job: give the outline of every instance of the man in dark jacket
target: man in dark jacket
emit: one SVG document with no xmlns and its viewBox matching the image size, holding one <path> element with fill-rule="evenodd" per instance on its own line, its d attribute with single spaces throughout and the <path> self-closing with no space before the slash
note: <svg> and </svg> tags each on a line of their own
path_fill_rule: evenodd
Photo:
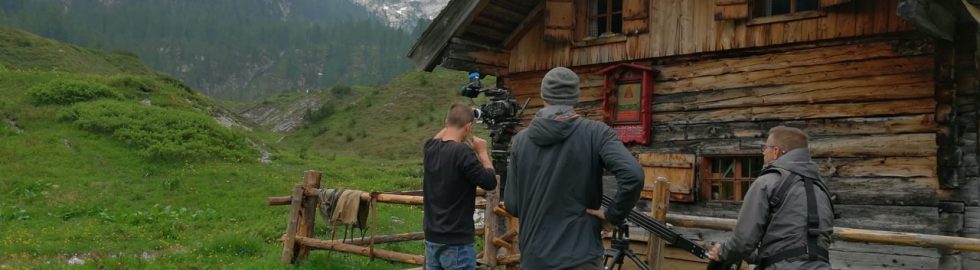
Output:
<svg viewBox="0 0 980 270">
<path fill-rule="evenodd" d="M 763 174 L 752 183 L 746 195 L 740 210 L 735 230 L 731 239 L 721 244 L 716 244 L 711 248 L 709 256 L 712 260 L 730 263 L 747 258 L 757 249 L 757 269 L 773 270 L 786 269 L 831 269 L 828 252 L 833 231 L 833 210 L 828 193 L 820 179 L 817 164 L 811 160 L 808 148 L 808 136 L 800 129 L 780 126 L 771 129 L 763 150 L 764 160 L 767 164 L 763 170 Z M 783 181 L 788 185 L 781 192 Z"/>
<path fill-rule="evenodd" d="M 538 112 L 528 128 L 517 134 L 513 140 L 507 187 L 504 192 L 505 207 L 520 220 L 519 237 L 522 269 L 602 269 L 603 249 L 600 237 L 603 219 L 613 224 L 621 224 L 638 199 L 643 183 L 643 170 L 638 162 L 625 147 L 613 129 L 603 123 L 580 118 L 573 109 L 579 98 L 579 78 L 572 70 L 560 67 L 548 72 L 542 80 L 541 95 L 547 105 Z M 603 168 L 611 171 L 617 179 L 618 188 L 611 208 L 600 210 Z"/>
<path fill-rule="evenodd" d="M 462 104 L 454 104 L 449 110 L 443 130 L 425 143 L 423 162 L 424 167 L 423 178 L 424 210 L 423 223 L 425 238 L 425 262 L 427 270 L 456 269 L 476 269 L 476 254 L 473 246 L 474 238 L 474 222 L 475 192 L 477 186 L 487 190 L 496 188 L 497 183 L 494 169 L 489 157 L 486 141 L 474 136 L 469 145 L 463 142 L 471 131 L 474 117 L 472 109 Z"/>
</svg>

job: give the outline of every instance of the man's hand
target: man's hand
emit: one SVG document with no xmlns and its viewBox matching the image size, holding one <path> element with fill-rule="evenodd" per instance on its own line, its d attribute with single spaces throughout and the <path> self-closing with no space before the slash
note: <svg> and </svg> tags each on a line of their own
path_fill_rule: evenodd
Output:
<svg viewBox="0 0 980 270">
<path fill-rule="evenodd" d="M 470 147 L 474 150 L 481 162 L 484 168 L 492 169 L 494 168 L 492 162 L 490 158 L 486 140 L 475 136 L 473 136 L 471 142 Z"/>
<path fill-rule="evenodd" d="M 475 136 L 472 137 L 471 145 L 470 145 L 473 150 L 477 153 L 487 152 L 488 149 L 486 140 L 483 139 Z"/>
<path fill-rule="evenodd" d="M 600 219 L 602 226 L 604 232 L 611 232 L 614 228 L 614 226 L 605 219 L 605 209 L 601 208 L 599 209 L 586 209 L 586 213 L 590 215 L 594 216 Z"/>
<path fill-rule="evenodd" d="M 718 254 L 719 254 L 720 248 L 720 244 L 716 243 L 714 243 L 709 250 L 708 255 L 709 259 L 712 260 L 716 261 L 720 261 Z"/>
</svg>

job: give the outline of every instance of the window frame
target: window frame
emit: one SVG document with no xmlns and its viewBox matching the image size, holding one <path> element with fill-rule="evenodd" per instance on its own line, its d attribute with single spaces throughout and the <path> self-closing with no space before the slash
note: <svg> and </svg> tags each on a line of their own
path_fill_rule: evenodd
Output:
<svg viewBox="0 0 980 270">
<path fill-rule="evenodd" d="M 586 34 L 587 38 L 591 38 L 595 39 L 611 37 L 622 35 L 622 30 L 624 22 L 623 13 L 623 0 L 620 0 L 620 7 L 618 11 L 613 10 L 613 2 L 618 0 L 588 0 L 588 14 L 587 18 L 589 30 Z M 613 32 L 613 17 L 617 15 L 620 16 L 619 24 L 620 32 Z M 600 1 L 606 1 L 606 10 L 602 14 L 596 9 Z M 606 25 L 605 29 L 599 29 L 598 22 L 601 17 L 605 17 Z M 593 36 L 592 29 L 594 25 L 597 32 Z"/>
<path fill-rule="evenodd" d="M 821 4 L 819 0 L 816 0 L 816 8 L 813 10 L 801 11 L 797 11 L 797 2 L 800 0 L 790 0 L 790 13 L 775 15 L 765 15 L 759 16 L 756 11 L 757 7 L 762 3 L 765 3 L 767 7 L 771 5 L 773 0 L 754 0 L 749 2 L 749 19 L 746 23 L 747 26 L 784 22 L 807 19 L 817 18 L 826 16 L 826 12 Z M 771 10 L 771 8 L 767 8 L 767 10 Z M 765 13 L 772 13 L 769 11 Z"/>
<path fill-rule="evenodd" d="M 759 168 L 764 166 L 763 155 L 749 155 L 740 154 L 736 155 L 706 155 L 701 158 L 700 170 L 697 177 L 697 181 L 701 188 L 700 196 L 705 203 L 719 203 L 740 204 L 745 200 L 741 191 L 744 185 L 749 185 L 744 187 L 747 193 L 748 188 L 760 175 L 753 176 L 750 172 L 749 177 L 742 177 L 742 159 L 752 158 L 758 161 L 760 165 Z M 712 167 L 714 162 L 719 159 L 732 159 L 734 168 L 732 174 L 733 177 L 727 178 L 723 177 L 719 178 L 712 178 Z M 733 196 L 734 200 L 720 199 L 714 199 L 712 196 L 712 188 L 716 182 L 733 182 L 732 188 L 734 192 Z"/>
</svg>

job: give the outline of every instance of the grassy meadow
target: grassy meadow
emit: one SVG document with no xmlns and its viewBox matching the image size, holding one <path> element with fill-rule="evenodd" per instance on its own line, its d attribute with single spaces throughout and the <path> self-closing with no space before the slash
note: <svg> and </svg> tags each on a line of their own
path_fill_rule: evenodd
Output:
<svg viewBox="0 0 980 270">
<path fill-rule="evenodd" d="M 292 186 L 299 183 L 305 170 L 322 170 L 324 187 L 341 187 L 372 191 L 400 191 L 421 189 L 421 142 L 440 128 L 445 110 L 452 101 L 468 101 L 454 94 L 466 77 L 460 72 L 409 73 L 381 86 L 355 86 L 341 92 L 331 88 L 307 94 L 282 95 L 262 102 L 286 107 L 299 99 L 317 97 L 327 101 L 301 129 L 285 133 L 272 133 L 265 127 L 250 125 L 224 127 L 213 118 L 254 104 L 230 104 L 213 101 L 165 75 L 150 71 L 128 54 L 109 54 L 62 44 L 0 26 L 0 269 L 403 269 L 411 266 L 318 250 L 296 267 L 280 264 L 281 244 L 276 240 L 286 229 L 288 206 L 266 206 L 265 197 L 287 195 Z M 421 207 L 382 204 L 378 208 L 378 234 L 421 232 Z M 421 241 L 383 245 L 379 247 L 404 252 L 422 254 Z M 261 151 L 268 151 L 272 163 L 258 162 Z M 316 236 L 326 237 L 328 229 L 319 221 Z"/>
</svg>

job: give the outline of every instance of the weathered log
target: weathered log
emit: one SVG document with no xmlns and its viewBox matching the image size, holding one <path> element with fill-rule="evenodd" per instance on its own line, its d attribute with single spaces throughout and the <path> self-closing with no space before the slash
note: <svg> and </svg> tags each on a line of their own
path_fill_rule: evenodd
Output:
<svg viewBox="0 0 980 270">
<path fill-rule="evenodd" d="M 919 206 L 934 205 L 941 195 L 937 192 L 938 183 L 935 177 L 911 178 L 861 178 L 831 177 L 824 180 L 830 189 L 836 196 L 835 202 L 843 204 L 868 205 L 915 205 Z"/>
<path fill-rule="evenodd" d="M 399 194 L 401 193 L 382 193 L 378 195 L 377 202 L 393 204 L 421 205 L 423 200 L 423 196 L 407 195 L 412 193 Z M 291 201 L 290 196 L 281 196 L 279 197 L 267 197 L 267 203 L 269 206 L 288 205 Z M 319 196 L 315 189 L 304 189 L 304 196 Z M 370 201 L 370 193 L 363 193 L 360 198 L 365 201 Z M 486 191 L 478 188 L 476 191 L 477 195 L 481 195 L 486 194 Z"/>
<path fill-rule="evenodd" d="M 921 247 L 926 248 L 944 248 L 968 251 L 980 251 L 980 239 L 934 235 L 859 229 L 836 227 L 834 230 L 834 238 L 841 241 L 875 243 L 880 244 Z M 695 228 L 699 228 L 730 231 L 734 229 L 737 220 L 731 219 L 693 216 L 672 214 L 667 213 L 667 222 L 677 226 Z"/>
<path fill-rule="evenodd" d="M 653 187 L 655 196 L 652 201 L 653 203 L 651 211 L 652 216 L 658 221 L 662 223 L 665 221 L 667 212 L 668 211 L 671 193 L 671 182 L 667 179 L 663 177 L 658 177 L 654 183 Z M 647 263 L 650 269 L 662 269 L 661 267 L 664 257 L 664 242 L 655 235 L 650 234 L 647 244 Z"/>
<path fill-rule="evenodd" d="M 732 108 L 739 108 L 761 106 L 802 104 L 811 103 L 852 102 L 890 100 L 932 97 L 934 93 L 932 75 L 932 71 L 921 71 L 919 72 L 812 82 L 802 82 L 777 85 L 757 85 L 745 88 L 725 89 L 718 88 L 699 92 L 690 92 L 668 95 L 658 95 L 654 97 L 654 111 L 663 112 Z"/>
<path fill-rule="evenodd" d="M 498 207 L 494 207 L 493 212 L 497 215 L 509 218 L 513 218 L 515 217 L 511 214 L 505 209 L 501 207 L 497 206 Z"/>
<path fill-rule="evenodd" d="M 830 80 L 909 73 L 932 70 L 933 58 L 929 56 L 905 56 L 901 57 L 824 64 L 809 66 L 794 66 L 777 69 L 725 74 L 710 76 L 683 78 L 676 81 L 666 81 L 658 82 L 657 92 L 661 94 L 671 94 L 685 92 L 694 92 L 715 89 L 724 89 L 748 87 L 763 85 L 779 85 Z"/>
<path fill-rule="evenodd" d="M 933 113 L 936 104 L 934 99 L 913 99 L 905 100 L 874 102 L 845 103 L 823 104 L 804 104 L 792 106 L 761 106 L 757 107 L 681 112 L 653 113 L 653 124 L 701 124 L 725 122 L 783 120 L 817 119 L 824 118 L 894 116 L 898 115 L 929 114 Z"/>
<path fill-rule="evenodd" d="M 781 125 L 799 128 L 806 131 L 812 137 L 819 137 L 853 135 L 877 135 L 911 133 L 932 133 L 936 131 L 936 124 L 931 114 L 923 114 L 919 115 L 841 118 L 779 121 L 764 121 L 692 124 L 666 123 L 654 125 L 653 130 L 652 140 L 658 142 L 690 140 L 706 140 L 736 138 L 765 138 L 766 134 L 770 128 Z"/>
<path fill-rule="evenodd" d="M 316 210 L 319 200 L 319 196 L 304 196 L 302 199 L 302 208 L 299 214 L 299 223 L 297 228 L 296 235 L 300 237 L 311 237 L 313 234 L 315 223 L 315 219 L 317 215 Z M 320 188 L 321 180 L 321 175 L 320 171 L 308 170 L 304 172 L 303 185 L 304 190 L 315 190 Z M 309 248 L 304 246 L 300 246 L 297 253 L 297 260 L 302 260 L 306 258 L 309 253 Z"/>
<path fill-rule="evenodd" d="M 340 242 L 336 242 L 316 239 L 307 237 L 296 237 L 296 243 L 318 249 L 331 250 L 354 254 L 365 256 L 369 256 L 395 262 L 418 265 L 424 265 L 424 256 L 396 252 L 375 248 L 372 255 L 369 247 L 353 245 Z"/>
<path fill-rule="evenodd" d="M 810 66 L 837 63 L 906 56 L 895 50 L 895 44 L 891 41 L 879 41 L 875 42 L 864 42 L 813 48 L 798 48 L 787 52 L 775 53 L 753 54 L 740 57 L 699 57 L 697 61 L 683 61 L 683 64 L 664 65 L 660 66 L 660 76 L 667 80 L 677 80 L 686 78 L 719 75 L 731 73 L 748 72 L 767 70 L 778 70 L 795 66 Z M 931 49 L 914 52 L 918 55 L 932 53 Z M 764 48 L 772 53 L 774 48 Z M 712 59 L 706 61 L 702 59 Z"/>
<path fill-rule="evenodd" d="M 497 256 L 493 256 L 497 253 L 497 246 L 494 240 L 497 240 L 497 235 L 498 224 L 497 215 L 493 213 L 495 208 L 497 208 L 500 202 L 499 191 L 495 189 L 487 192 L 486 199 L 485 213 L 491 213 L 484 215 L 484 223 L 486 226 L 483 234 L 484 236 L 484 247 L 485 261 L 486 265 L 491 269 L 493 269 L 498 265 Z M 498 186 L 500 182 L 500 176 L 498 175 L 496 179 Z"/>
<path fill-rule="evenodd" d="M 902 178 L 919 177 L 936 177 L 936 159 L 932 157 L 869 158 L 837 158 L 829 157 L 815 160 L 819 165 L 821 177 L 898 177 Z"/>
<path fill-rule="evenodd" d="M 296 233 L 300 218 L 299 214 L 302 207 L 302 197 L 303 187 L 300 185 L 295 185 L 291 198 L 291 207 L 285 238 L 283 245 L 283 250 L 281 258 L 282 262 L 288 264 L 292 264 L 296 256 Z"/>
<path fill-rule="evenodd" d="M 520 255 L 518 254 L 514 254 L 510 255 L 498 256 L 496 259 L 498 265 L 508 265 L 515 264 L 520 262 Z"/>
</svg>

